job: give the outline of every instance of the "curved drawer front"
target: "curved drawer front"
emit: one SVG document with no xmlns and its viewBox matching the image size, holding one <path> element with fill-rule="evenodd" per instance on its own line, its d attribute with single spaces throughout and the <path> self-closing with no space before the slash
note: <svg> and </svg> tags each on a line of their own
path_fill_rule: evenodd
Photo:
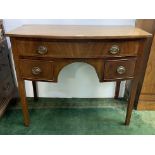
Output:
<svg viewBox="0 0 155 155">
<path fill-rule="evenodd" d="M 33 39 L 28 38 L 26 39 L 17 39 L 17 41 L 18 47 L 17 45 L 18 51 L 20 56 L 31 56 L 44 57 L 65 58 L 88 58 L 103 57 L 107 57 L 132 56 L 137 56 L 138 50 L 139 50 L 140 42 L 137 40 L 126 40 L 128 41 L 120 40 L 49 40 Z"/>
<path fill-rule="evenodd" d="M 45 81 L 43 80 L 53 81 L 54 77 L 53 76 L 53 63 L 52 61 L 48 61 L 34 60 L 21 59 L 19 63 L 20 64 L 19 68 L 20 66 L 20 73 L 22 78 L 32 80 L 41 80 Z"/>
<path fill-rule="evenodd" d="M 104 81 L 114 81 L 118 79 L 130 79 L 134 77 L 134 73 L 136 61 L 136 59 L 122 59 L 118 60 L 119 59 L 115 60 L 108 60 L 105 62 L 104 71 Z"/>
</svg>

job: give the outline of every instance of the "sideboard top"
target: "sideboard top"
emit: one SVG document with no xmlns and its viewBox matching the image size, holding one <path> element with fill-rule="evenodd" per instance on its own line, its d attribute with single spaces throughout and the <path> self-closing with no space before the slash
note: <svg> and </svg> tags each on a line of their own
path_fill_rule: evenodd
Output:
<svg viewBox="0 0 155 155">
<path fill-rule="evenodd" d="M 91 26 L 69 25 L 24 25 L 11 31 L 6 33 L 7 36 L 14 37 L 24 37 L 43 38 L 63 39 L 105 39 L 132 38 L 144 38 L 151 37 L 151 34 L 146 32 L 141 29 L 130 26 Z"/>
</svg>

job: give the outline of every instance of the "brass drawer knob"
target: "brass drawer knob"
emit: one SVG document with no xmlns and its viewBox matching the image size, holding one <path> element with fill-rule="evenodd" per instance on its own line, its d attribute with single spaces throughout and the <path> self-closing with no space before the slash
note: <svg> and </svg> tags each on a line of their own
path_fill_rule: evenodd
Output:
<svg viewBox="0 0 155 155">
<path fill-rule="evenodd" d="M 39 46 L 37 49 L 37 53 L 41 55 L 43 55 L 47 54 L 48 50 L 47 51 L 47 47 L 43 46 Z"/>
<path fill-rule="evenodd" d="M 119 66 L 117 69 L 117 73 L 119 74 L 123 74 L 127 71 L 126 70 L 124 66 Z"/>
<path fill-rule="evenodd" d="M 120 50 L 118 45 L 113 45 L 110 49 L 110 51 L 109 49 L 110 54 L 114 55 L 119 53 Z"/>
<path fill-rule="evenodd" d="M 35 75 L 39 75 L 42 71 L 39 67 L 33 67 L 32 70 L 32 74 Z"/>
</svg>

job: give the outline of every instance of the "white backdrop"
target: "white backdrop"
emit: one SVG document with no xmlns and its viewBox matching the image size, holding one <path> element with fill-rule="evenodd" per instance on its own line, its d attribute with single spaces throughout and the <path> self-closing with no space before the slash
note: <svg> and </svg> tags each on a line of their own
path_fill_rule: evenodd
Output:
<svg viewBox="0 0 155 155">
<path fill-rule="evenodd" d="M 67 66 L 60 72 L 58 80 L 58 83 L 56 83 L 38 82 L 39 92 L 39 96 L 42 97 L 64 97 L 68 98 L 72 97 L 87 98 L 107 98 L 112 97 L 114 96 L 115 88 L 115 82 L 99 83 L 99 81 L 96 73 L 93 67 L 87 64 L 77 62 L 79 63 L 74 63 Z M 7 20 L 4 20 L 5 31 L 9 31 L 19 26 L 26 24 L 62 24 L 69 25 L 67 24 L 76 25 L 129 25 L 133 26 L 135 25 L 135 21 L 134 19 L 128 20 L 122 20 L 124 19 L 118 20 L 100 20 L 94 19 L 90 20 L 90 19 L 85 20 L 63 19 L 34 19 L 19 19 L 21 20 L 13 19 L 5 19 Z M 26 87 L 26 93 L 28 97 L 32 97 L 33 95 L 32 86 L 30 81 L 25 81 Z M 124 92 L 124 81 L 121 85 L 120 97 L 121 96 L 123 96 Z"/>
</svg>

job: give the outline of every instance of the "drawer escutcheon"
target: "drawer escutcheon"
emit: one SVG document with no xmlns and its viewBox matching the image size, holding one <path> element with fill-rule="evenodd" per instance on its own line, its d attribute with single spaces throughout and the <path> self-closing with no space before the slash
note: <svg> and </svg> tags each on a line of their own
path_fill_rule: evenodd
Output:
<svg viewBox="0 0 155 155">
<path fill-rule="evenodd" d="M 126 72 L 126 68 L 123 66 L 119 66 L 117 69 L 117 73 L 122 75 L 123 74 Z"/>
<path fill-rule="evenodd" d="M 113 45 L 110 49 L 110 51 L 109 49 L 110 54 L 114 55 L 119 53 L 120 49 L 118 45 Z"/>
<path fill-rule="evenodd" d="M 47 47 L 43 46 L 39 46 L 37 49 L 37 53 L 41 55 L 43 55 L 47 54 L 48 50 L 47 51 Z"/>
<path fill-rule="evenodd" d="M 32 74 L 34 75 L 38 75 L 42 72 L 41 68 L 37 67 L 33 67 L 32 70 Z"/>
</svg>

